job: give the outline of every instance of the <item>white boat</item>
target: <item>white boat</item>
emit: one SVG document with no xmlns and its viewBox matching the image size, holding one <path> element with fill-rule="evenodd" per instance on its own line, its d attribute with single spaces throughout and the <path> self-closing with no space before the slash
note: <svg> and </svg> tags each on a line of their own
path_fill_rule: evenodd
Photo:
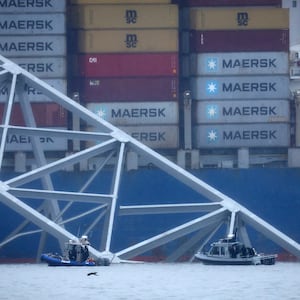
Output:
<svg viewBox="0 0 300 300">
<path fill-rule="evenodd" d="M 259 264 L 271 265 L 275 264 L 277 254 L 264 255 L 266 254 L 257 254 L 254 248 L 247 247 L 242 243 L 238 241 L 234 238 L 225 238 L 211 244 L 211 247 L 208 252 L 202 252 L 200 251 L 195 254 L 195 259 L 205 264 L 224 265 L 261 265 Z"/>
</svg>

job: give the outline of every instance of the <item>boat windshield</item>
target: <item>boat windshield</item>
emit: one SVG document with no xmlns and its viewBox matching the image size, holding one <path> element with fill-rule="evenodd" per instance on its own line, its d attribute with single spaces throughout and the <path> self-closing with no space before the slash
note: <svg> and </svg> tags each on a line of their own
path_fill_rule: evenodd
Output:
<svg viewBox="0 0 300 300">
<path fill-rule="evenodd" d="M 221 246 L 213 246 L 210 251 L 210 255 L 216 255 L 221 256 L 219 255 L 224 256 L 225 256 L 225 247 Z"/>
</svg>

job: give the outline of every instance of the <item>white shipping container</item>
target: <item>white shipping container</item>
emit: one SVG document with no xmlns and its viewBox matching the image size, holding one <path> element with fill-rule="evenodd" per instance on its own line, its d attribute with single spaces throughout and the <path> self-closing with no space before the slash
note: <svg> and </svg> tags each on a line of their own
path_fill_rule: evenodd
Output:
<svg viewBox="0 0 300 300">
<path fill-rule="evenodd" d="M 66 12 L 66 1 L 64 0 L 0 0 L 0 7 L 1 13 L 47 13 L 62 12 Z"/>
<path fill-rule="evenodd" d="M 260 124 L 224 124 L 198 125 L 193 128 L 194 148 L 228 148 L 251 147 L 290 147 L 290 125 L 287 123 L 277 123 L 273 124 L 265 123 Z"/>
<path fill-rule="evenodd" d="M 24 92 L 23 96 L 28 98 L 29 101 L 34 102 L 50 102 L 52 101 L 49 97 L 45 96 L 42 92 L 26 84 L 24 86 Z M 67 93 L 67 82 L 65 78 L 57 78 L 55 79 L 45 79 L 44 82 L 66 95 Z M 0 87 L 0 103 L 3 103 L 7 101 L 9 94 L 9 86 L 5 85 L 7 86 L 4 86 Z M 19 101 L 18 93 L 17 95 L 16 93 L 15 100 L 15 101 Z"/>
<path fill-rule="evenodd" d="M 289 85 L 289 76 L 279 75 L 274 75 L 272 76 L 220 76 L 212 77 L 208 76 L 204 77 L 192 77 L 191 82 L 192 97 L 196 100 L 206 100 L 213 99 L 211 100 L 240 99 L 288 99 L 290 94 Z"/>
<path fill-rule="evenodd" d="M 289 58 L 287 52 L 233 52 L 229 53 L 208 53 L 190 54 L 190 67 L 191 75 L 254 75 L 289 74 Z"/>
<path fill-rule="evenodd" d="M 62 34 L 66 34 L 66 21 L 65 14 L 61 13 L 37 14 L 2 14 L 2 11 L 0 11 L 0 35 L 22 35 L 45 34 L 55 34 L 57 35 Z"/>
<path fill-rule="evenodd" d="M 166 101 L 164 102 L 120 102 L 118 103 L 114 102 L 112 103 L 108 102 L 104 103 L 88 103 L 87 106 L 88 109 L 107 121 L 115 125 L 134 125 L 157 124 L 178 124 L 178 103 L 174 101 Z"/>
<path fill-rule="evenodd" d="M 177 149 L 179 146 L 179 129 L 177 125 L 147 125 L 143 126 L 119 126 L 119 128 L 127 133 L 139 141 L 153 149 Z"/>
<path fill-rule="evenodd" d="M 21 151 L 32 151 L 32 146 L 31 141 L 32 137 L 26 135 L 16 134 L 8 134 L 6 141 L 6 146 L 5 150 L 11 152 L 15 152 L 16 150 Z M 42 149 L 48 151 L 67 151 L 67 140 L 64 138 L 52 136 L 51 137 L 47 136 L 40 136 L 38 138 L 41 144 Z M 62 129 L 67 130 L 67 128 L 55 128 L 58 129 Z M 52 127 L 51 129 L 56 129 Z"/>
<path fill-rule="evenodd" d="M 227 100 L 219 101 L 211 101 L 196 101 L 195 106 L 195 123 L 199 124 L 236 123 L 267 123 L 290 122 L 290 104 L 289 100 L 243 100 L 225 101 Z"/>
<path fill-rule="evenodd" d="M 2 35 L 0 38 L 0 52 L 2 56 L 9 57 L 25 57 L 48 56 L 66 56 L 66 39 L 65 35 L 27 35 L 29 36 L 23 35 L 8 36 Z"/>
<path fill-rule="evenodd" d="M 19 58 L 11 57 L 10 60 L 11 60 L 32 74 L 40 78 L 63 78 L 67 76 L 67 63 L 65 57 L 54 57 L 25 57 Z"/>
</svg>

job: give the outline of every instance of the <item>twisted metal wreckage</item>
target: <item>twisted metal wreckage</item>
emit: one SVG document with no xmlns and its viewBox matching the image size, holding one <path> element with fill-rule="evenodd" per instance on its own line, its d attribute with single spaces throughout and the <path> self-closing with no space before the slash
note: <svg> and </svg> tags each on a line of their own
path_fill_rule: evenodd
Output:
<svg viewBox="0 0 300 300">
<path fill-rule="evenodd" d="M 71 239 L 79 240 L 74 234 L 66 230 L 64 226 L 67 222 L 79 219 L 82 215 L 92 213 L 88 211 L 69 219 L 64 219 L 64 212 L 75 202 L 88 202 L 97 204 L 93 211 L 98 211 L 99 215 L 89 227 L 90 231 L 100 219 L 105 218 L 102 235 L 102 245 L 97 249 L 90 246 L 90 252 L 93 257 L 98 258 L 110 256 L 115 262 L 124 259 L 130 259 L 147 251 L 193 233 L 195 234 L 168 257 L 166 261 L 175 261 L 191 247 L 196 245 L 201 248 L 215 233 L 220 226 L 227 226 L 227 234 L 233 234 L 236 229 L 244 243 L 251 245 L 246 228 L 246 224 L 253 228 L 300 259 L 300 245 L 290 238 L 229 197 L 225 195 L 122 131 L 28 72 L 9 60 L 0 55 L 0 83 L 9 86 L 9 90 L 1 127 L 0 164 L 3 168 L 4 156 L 8 134 L 19 134 L 30 136 L 36 167 L 13 178 L 0 182 L 0 201 L 8 207 L 24 217 L 26 221 L 20 225 L 7 237 L 0 243 L 0 247 L 19 237 L 36 232 L 41 232 L 39 255 L 43 248 L 43 242 L 47 233 L 55 237 L 63 248 L 64 241 Z M 129 153 L 134 153 L 141 157 L 192 189 L 202 197 L 208 199 L 207 203 L 193 203 L 150 205 L 121 206 L 118 192 L 124 166 Z M 111 253 L 111 244 L 113 233 L 113 227 L 117 213 L 121 215 L 133 215 L 187 213 L 199 213 L 199 217 L 189 221 L 115 253 Z M 92 132 L 77 130 L 63 130 L 41 128 L 37 127 L 28 97 L 24 92 L 24 84 L 34 88 L 90 126 L 96 129 Z M 61 191 L 55 190 L 51 177 L 52 173 L 98 156 L 104 157 L 92 176 L 79 192 Z M 56 137 L 76 141 L 95 141 L 90 147 L 80 150 L 48 163 L 39 136 L 48 137 Z M 97 175 L 109 161 L 114 161 L 114 170 L 110 193 L 93 194 L 84 192 L 85 188 Z M 9 124 L 16 94 L 22 111 L 26 126 L 13 126 Z M 25 203 L 23 199 L 43 199 L 43 215 L 41 209 L 36 209 Z M 41 180 L 43 189 L 29 189 L 22 186 L 35 180 Z M 21 232 L 27 222 L 35 224 L 39 229 L 31 232 Z M 62 209 L 59 204 L 61 200 L 68 204 Z"/>
</svg>

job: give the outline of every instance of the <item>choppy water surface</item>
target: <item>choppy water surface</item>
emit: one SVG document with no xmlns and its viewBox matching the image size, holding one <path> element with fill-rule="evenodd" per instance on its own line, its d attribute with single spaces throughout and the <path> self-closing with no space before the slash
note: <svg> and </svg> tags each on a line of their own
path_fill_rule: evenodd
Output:
<svg viewBox="0 0 300 300">
<path fill-rule="evenodd" d="M 43 264 L 0 265 L 0 299 L 24 299 L 50 299 L 54 300 L 87 299 L 152 299 L 174 299 L 191 300 L 208 299 L 212 300 L 239 299 L 296 299 L 300 299 L 300 263 L 278 263 L 272 266 L 206 266 L 201 264 L 189 263 L 165 264 L 161 263 L 153 264 L 114 264 L 108 267 L 49 267 Z M 98 276 L 86 276 L 91 271 L 97 271 Z"/>
</svg>

